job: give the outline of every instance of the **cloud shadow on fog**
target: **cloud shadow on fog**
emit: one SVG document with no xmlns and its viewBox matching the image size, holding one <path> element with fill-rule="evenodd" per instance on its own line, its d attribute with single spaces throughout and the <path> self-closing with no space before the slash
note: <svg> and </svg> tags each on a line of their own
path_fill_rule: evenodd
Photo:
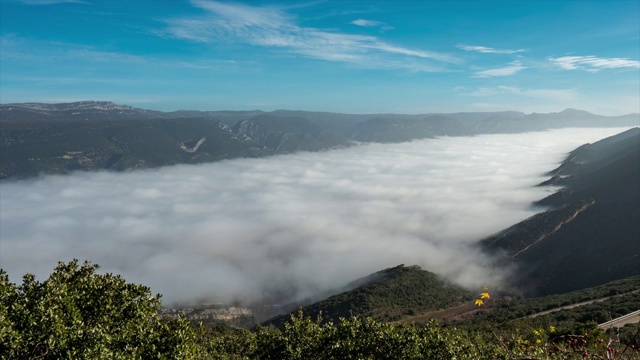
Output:
<svg viewBox="0 0 640 360">
<path fill-rule="evenodd" d="M 44 279 L 58 261 L 76 258 L 101 264 L 102 271 L 120 273 L 129 281 L 142 283 L 163 294 L 166 304 L 206 299 L 217 301 L 292 301 L 340 286 L 354 279 L 400 263 L 415 264 L 467 286 L 500 282 L 502 271 L 490 268 L 491 259 L 471 249 L 471 244 L 536 213 L 530 203 L 547 195 L 550 189 L 534 187 L 574 147 L 620 132 L 624 129 L 567 129 L 524 134 L 429 139 L 399 144 L 371 144 L 345 149 L 314 153 L 302 153 L 259 159 L 241 159 L 194 166 L 183 165 L 128 173 L 97 172 L 45 177 L 37 180 L 1 183 L 0 192 L 0 264 L 15 282 L 28 271 Z"/>
</svg>

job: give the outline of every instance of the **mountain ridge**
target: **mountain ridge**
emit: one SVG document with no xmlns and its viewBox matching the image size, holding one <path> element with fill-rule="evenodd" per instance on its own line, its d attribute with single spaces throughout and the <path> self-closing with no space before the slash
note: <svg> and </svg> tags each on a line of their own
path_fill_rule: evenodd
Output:
<svg viewBox="0 0 640 360">
<path fill-rule="evenodd" d="M 302 151 L 317 151 L 354 145 L 363 142 L 395 143 L 444 136 L 470 136 L 479 134 L 510 133 L 566 127 L 600 127 L 640 125 L 640 114 L 612 117 L 591 114 L 580 110 L 568 109 L 560 113 L 540 114 L 527 114 L 512 111 L 504 112 L 434 114 L 343 114 L 339 113 L 280 110 L 266 112 L 259 110 L 237 111 L 206 111 L 184 110 L 165 112 L 137 108 L 106 101 L 86 101 L 80 102 L 51 104 L 41 103 L 22 103 L 0 104 L 0 179 L 34 177 L 43 174 L 61 174 L 79 170 L 105 170 L 124 171 L 141 168 L 151 168 L 182 163 L 191 164 L 245 157 L 258 157 Z M 199 147 L 193 147 L 200 139 L 207 139 Z"/>
<path fill-rule="evenodd" d="M 571 108 L 566 108 L 560 112 L 540 113 L 533 112 L 529 114 L 514 110 L 509 110 L 493 112 L 481 112 L 433 113 L 407 114 L 397 113 L 345 113 L 326 111 L 312 111 L 300 110 L 278 109 L 271 111 L 265 111 L 257 109 L 251 110 L 199 110 L 181 109 L 169 111 L 163 111 L 140 108 L 128 105 L 119 104 L 115 102 L 106 100 L 83 100 L 80 101 L 56 103 L 36 102 L 8 103 L 0 103 L 0 107 L 30 107 L 42 110 L 46 109 L 51 110 L 57 109 L 59 111 L 75 109 L 88 108 L 107 110 L 135 110 L 171 114 L 183 112 L 197 112 L 201 113 L 222 112 L 232 113 L 233 112 L 241 113 L 248 112 L 271 113 L 291 112 L 294 113 L 315 113 L 328 115 L 332 114 L 336 115 L 353 116 L 379 116 L 392 115 L 415 116 L 440 115 L 454 115 L 458 116 L 466 114 L 498 114 L 515 113 L 525 115 L 540 115 L 569 114 L 589 115 L 605 117 L 617 117 L 631 115 L 640 115 L 640 113 L 632 113 L 620 115 L 608 116 L 596 114 L 583 110 Z M 63 107 L 63 109 L 58 108 Z"/>
<path fill-rule="evenodd" d="M 303 313 L 314 318 L 320 316 L 329 321 L 338 321 L 340 317 L 363 316 L 390 321 L 398 320 L 420 311 L 440 309 L 471 301 L 472 297 L 469 291 L 448 281 L 436 274 L 422 269 L 417 265 L 406 266 L 402 264 L 397 266 L 378 271 L 362 278 L 350 282 L 340 291 L 336 291 L 336 294 L 319 301 L 298 307 Z M 290 314 L 284 314 L 264 321 L 263 325 L 282 327 L 290 318 Z"/>
<path fill-rule="evenodd" d="M 584 145 L 571 152 L 558 168 L 551 172 L 552 178 L 540 185 L 564 186 L 559 190 L 534 204 L 550 208 L 481 241 L 479 246 L 490 254 L 500 254 L 499 265 L 516 265 L 511 280 L 512 284 L 525 284 L 523 291 L 531 295 L 543 295 L 555 293 L 562 289 L 575 290 L 630 276 L 640 275 L 640 195 L 640 128 L 635 128 L 591 144 Z"/>
</svg>

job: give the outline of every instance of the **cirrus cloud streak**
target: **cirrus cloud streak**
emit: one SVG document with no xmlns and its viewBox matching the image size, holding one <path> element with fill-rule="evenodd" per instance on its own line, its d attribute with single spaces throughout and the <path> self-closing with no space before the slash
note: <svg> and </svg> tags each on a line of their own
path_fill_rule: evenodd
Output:
<svg viewBox="0 0 640 360">
<path fill-rule="evenodd" d="M 516 60 L 512 62 L 508 66 L 500 68 L 486 70 L 477 72 L 474 77 L 484 78 L 489 77 L 499 77 L 515 75 L 520 71 L 528 67 L 523 66 L 521 61 Z"/>
<path fill-rule="evenodd" d="M 640 68 L 640 61 L 627 59 L 628 58 L 599 58 L 595 56 L 563 56 L 565 57 L 551 58 L 549 59 L 551 62 L 560 67 L 567 70 L 575 70 L 579 69 L 591 72 L 597 72 L 602 69 L 625 68 Z"/>
<path fill-rule="evenodd" d="M 489 47 L 481 46 L 462 45 L 458 45 L 457 47 L 464 50 L 469 51 L 473 51 L 482 53 L 505 54 L 513 54 L 523 52 L 526 50 L 522 49 L 513 50 L 511 49 L 498 49 Z"/>
<path fill-rule="evenodd" d="M 227 40 L 270 48 L 281 48 L 290 52 L 321 60 L 347 62 L 362 65 L 380 67 L 389 67 L 383 65 L 391 63 L 396 67 L 402 67 L 402 62 L 396 61 L 399 55 L 406 59 L 422 59 L 431 62 L 421 67 L 411 63 L 406 67 L 413 70 L 419 68 L 425 71 L 440 69 L 433 63 L 459 63 L 460 60 L 450 55 L 430 51 L 407 48 L 387 43 L 373 36 L 350 34 L 310 27 L 301 26 L 296 23 L 294 17 L 280 9 L 272 6 L 253 6 L 215 1 L 193 0 L 192 5 L 206 11 L 205 16 L 167 20 L 168 26 L 161 34 L 182 39 L 206 43 Z M 360 19 L 351 23 L 360 26 L 381 26 L 387 30 L 391 27 L 381 23 Z"/>
</svg>

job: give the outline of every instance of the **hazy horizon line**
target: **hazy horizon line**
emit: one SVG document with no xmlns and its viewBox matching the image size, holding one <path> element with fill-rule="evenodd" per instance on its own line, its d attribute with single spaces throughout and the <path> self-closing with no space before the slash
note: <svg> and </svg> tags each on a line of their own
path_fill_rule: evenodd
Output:
<svg viewBox="0 0 640 360">
<path fill-rule="evenodd" d="M 369 113 L 365 112 L 349 112 L 318 110 L 308 110 L 293 108 L 279 108 L 272 110 L 264 110 L 260 108 L 256 108 L 237 110 L 222 108 L 214 110 L 208 109 L 208 110 L 185 108 L 180 108 L 172 110 L 161 110 L 158 108 L 136 106 L 121 102 L 110 100 L 100 100 L 90 99 L 88 100 L 38 101 L 31 101 L 4 103 L 0 103 L 0 106 L 5 106 L 31 104 L 57 105 L 94 102 L 102 102 L 111 103 L 120 106 L 127 106 L 136 109 L 166 113 L 170 113 L 184 111 L 211 112 L 256 112 L 271 113 L 280 111 L 318 113 L 349 115 L 406 115 L 410 116 L 431 115 L 463 114 L 476 113 L 521 113 L 525 115 L 542 114 L 558 114 L 569 110 L 580 111 L 599 116 L 608 117 L 618 117 L 634 115 L 640 116 L 640 112 L 622 113 L 618 115 L 605 115 L 582 109 L 567 107 L 559 111 L 545 112 L 526 112 L 522 110 L 514 109 L 507 110 L 485 111 L 480 110 L 476 111 L 429 112 L 405 112 L 373 112 Z"/>
</svg>

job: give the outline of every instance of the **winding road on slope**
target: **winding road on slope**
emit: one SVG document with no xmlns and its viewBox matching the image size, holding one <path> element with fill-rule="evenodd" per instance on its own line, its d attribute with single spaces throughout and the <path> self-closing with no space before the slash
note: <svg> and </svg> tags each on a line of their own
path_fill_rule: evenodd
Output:
<svg viewBox="0 0 640 360">
<path fill-rule="evenodd" d="M 620 328 L 627 324 L 630 324 L 640 322 L 640 310 L 638 310 L 628 314 L 609 321 L 598 325 L 599 328 L 606 329 L 616 327 Z"/>
<path fill-rule="evenodd" d="M 640 291 L 640 289 L 633 291 L 615 295 L 611 296 L 594 299 L 569 305 L 563 306 L 548 310 L 540 312 L 526 316 L 526 318 L 533 318 L 539 316 L 545 315 L 551 313 L 565 309 L 569 309 L 581 306 L 590 304 L 592 303 L 605 301 L 615 297 L 627 295 L 635 293 Z"/>
</svg>

